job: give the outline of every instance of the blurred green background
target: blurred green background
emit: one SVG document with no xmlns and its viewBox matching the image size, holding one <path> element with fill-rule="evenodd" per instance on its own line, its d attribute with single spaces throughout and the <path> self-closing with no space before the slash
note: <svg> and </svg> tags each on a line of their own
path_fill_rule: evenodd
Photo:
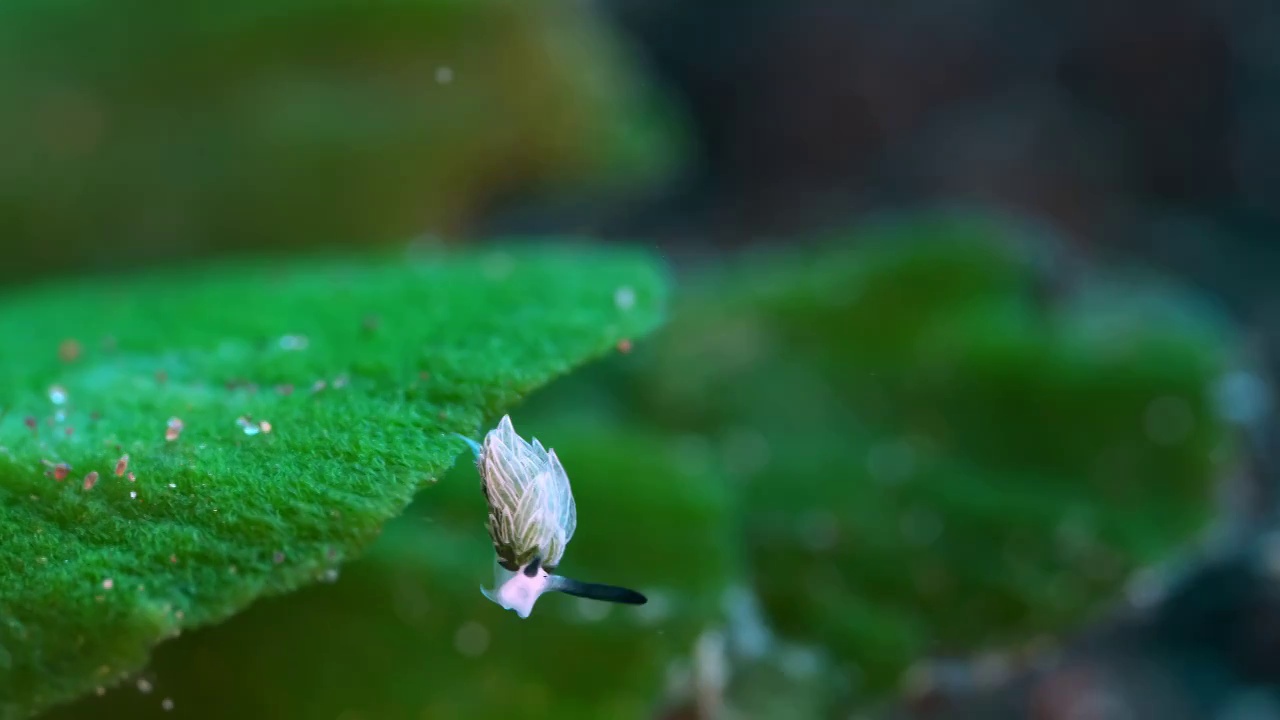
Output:
<svg viewBox="0 0 1280 720">
<path fill-rule="evenodd" d="M 1131 602 L 1151 567 L 1183 555 L 1230 517 L 1219 500 L 1250 456 L 1214 391 L 1255 347 L 1270 251 L 1246 249 L 1262 231 L 1227 236 L 1220 223 L 1270 222 L 1240 208 L 1267 205 L 1239 177 L 1181 199 L 1152 178 L 1190 172 L 1140 142 L 1142 112 L 1094 103 L 1055 65 L 1041 77 L 1011 76 L 973 48 L 1025 12 L 1005 3 L 975 3 L 972 15 L 917 19 L 851 2 L 849 14 L 813 3 L 655 3 L 487 0 L 268 0 L 200 6 L 138 0 L 9 1 L 0 13 L 0 287 L 237 255 L 289 258 L 354 248 L 428 253 L 437 246 L 571 234 L 653 247 L 670 261 L 676 286 L 669 324 L 655 336 L 546 388 L 513 413 L 517 428 L 558 450 L 576 490 L 581 524 L 565 561 L 579 576 L 638 587 L 652 598 L 644 608 L 605 607 L 549 595 L 524 622 L 480 597 L 491 559 L 474 469 L 465 457 L 390 525 L 365 557 L 345 565 L 335 581 L 260 602 L 228 622 L 165 643 L 144 675 L 48 713 L 46 717 L 439 718 L 835 718 L 899 706 L 947 717 L 991 717 L 958 706 L 914 705 L 948 682 L 927 661 L 955 658 L 971 686 L 1001 683 Z M 1131 242 L 1133 227 L 1164 226 L 1226 194 L 1217 233 L 1178 233 L 1218 239 L 1226 261 Z M 1081 12 L 1060 66 L 1124 69 Z M 1213 131 L 1168 111 L 1174 158 Z M 934 52 L 922 38 L 943 41 L 939 57 L 972 59 L 927 73 L 900 57 Z M 929 127 L 912 112 L 965 94 L 966 104 Z M 1178 108 L 1187 116 L 1224 101 L 1204 89 Z M 1120 130 L 1101 139 L 1092 112 L 1109 117 Z M 844 47 L 880 32 L 880 53 Z M 1003 59 L 1041 57 L 1026 46 L 1003 46 Z M 1003 717 L 1052 717 L 1023 704 Z M 1108 30 L 1140 33 L 1141 17 Z"/>
</svg>

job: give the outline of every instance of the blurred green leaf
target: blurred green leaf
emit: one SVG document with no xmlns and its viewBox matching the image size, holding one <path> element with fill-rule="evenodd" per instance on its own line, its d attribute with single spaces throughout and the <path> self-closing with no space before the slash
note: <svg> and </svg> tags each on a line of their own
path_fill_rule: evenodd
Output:
<svg viewBox="0 0 1280 720">
<path fill-rule="evenodd" d="M 324 577 L 374 539 L 382 524 L 402 511 L 416 490 L 453 463 L 462 445 L 450 432 L 477 433 L 480 423 L 538 386 L 660 322 L 664 293 L 662 274 L 644 253 L 542 248 L 534 250 L 393 260 L 301 263 L 286 267 L 243 264 L 100 281 L 49 284 L 0 298 L 0 332 L 13 339 L 0 354 L 0 534 L 7 539 L 0 549 L 0 717 L 20 717 L 141 669 L 152 645 L 183 630 L 220 622 L 261 596 L 281 593 Z M 625 287 L 633 303 L 621 307 L 614 296 Z M 170 418 L 181 419 L 182 429 L 167 436 Z M 83 482 L 90 472 L 98 475 L 91 490 Z M 71 468 L 59 482 L 62 462 Z"/>
<path fill-rule="evenodd" d="M 769 252 L 688 284 L 670 324 L 616 370 L 578 377 L 600 383 L 601 407 L 638 431 L 660 433 L 689 449 L 692 466 L 725 473 L 739 493 L 751 572 L 770 619 L 782 634 L 832 649 L 837 662 L 853 664 L 861 691 L 880 694 L 893 688 L 908 665 L 928 653 L 964 653 L 1069 630 L 1111 600 L 1132 569 L 1167 556 L 1202 528 L 1213 510 L 1213 480 L 1230 458 L 1225 429 L 1212 410 L 1208 391 L 1232 351 L 1231 327 L 1211 310 L 1173 289 L 1128 276 L 1107 287 L 1090 283 L 1064 294 L 1048 246 L 1001 222 L 972 216 L 919 217 L 836 238 L 823 252 Z"/>
<path fill-rule="evenodd" d="M 99 269 L 199 253 L 394 242 L 422 233 L 458 234 L 479 212 L 511 193 L 570 186 L 634 188 L 674 169 L 676 122 L 604 25 L 571 0 L 530 3 L 511 0 L 321 0 L 236 0 L 208 5 L 132 0 L 13 1 L 0 6 L 0 226 L 4 256 L 0 279 L 23 278 L 79 266 Z"/>
</svg>

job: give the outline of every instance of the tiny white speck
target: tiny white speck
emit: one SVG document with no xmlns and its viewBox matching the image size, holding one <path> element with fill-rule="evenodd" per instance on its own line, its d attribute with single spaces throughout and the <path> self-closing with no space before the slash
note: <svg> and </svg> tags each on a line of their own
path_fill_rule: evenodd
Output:
<svg viewBox="0 0 1280 720">
<path fill-rule="evenodd" d="M 175 483 L 169 483 L 168 486 L 170 488 L 175 488 L 177 487 Z"/>
<path fill-rule="evenodd" d="M 138 678 L 136 682 L 137 689 L 143 694 L 147 694 L 151 692 L 153 688 L 150 682 L 144 678 Z"/>
<path fill-rule="evenodd" d="M 622 286 L 617 289 L 614 294 L 614 301 L 617 308 L 624 311 L 629 310 L 634 307 L 636 300 L 636 294 L 633 288 L 626 286 Z"/>
<path fill-rule="evenodd" d="M 445 85 L 450 84 L 454 78 L 454 72 L 452 68 L 447 66 L 441 66 L 435 69 L 435 79 L 438 84 Z"/>
<path fill-rule="evenodd" d="M 174 701 L 170 698 L 164 698 L 161 703 L 162 710 L 168 711 L 172 710 L 174 706 Z"/>
<path fill-rule="evenodd" d="M 60 405 L 65 403 L 67 399 L 67 394 L 65 389 L 62 386 L 56 385 L 49 388 L 49 399 L 55 404 Z"/>
<path fill-rule="evenodd" d="M 114 586 L 114 582 L 112 578 L 108 578 L 103 580 L 102 584 L 103 588 L 107 590 L 111 590 Z"/>
<path fill-rule="evenodd" d="M 260 431 L 260 426 L 245 416 L 237 417 L 236 424 L 243 429 L 244 434 L 250 436 L 258 434 Z"/>
<path fill-rule="evenodd" d="M 309 341 L 305 336 L 295 335 L 285 335 L 279 339 L 279 346 L 282 350 L 291 351 L 297 351 L 306 349 L 309 345 Z"/>
<path fill-rule="evenodd" d="M 131 491 L 129 496 L 133 499 L 136 499 L 137 495 L 137 491 Z"/>
</svg>

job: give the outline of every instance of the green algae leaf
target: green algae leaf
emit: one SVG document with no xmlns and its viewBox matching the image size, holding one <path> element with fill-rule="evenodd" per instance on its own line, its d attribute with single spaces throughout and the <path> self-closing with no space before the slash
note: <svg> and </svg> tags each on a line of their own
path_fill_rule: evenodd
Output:
<svg viewBox="0 0 1280 720">
<path fill-rule="evenodd" d="M 0 634 L 0 717 L 22 717 L 122 678 L 144 666 L 153 645 L 182 631 L 223 621 L 262 596 L 281 594 L 325 577 L 375 539 L 383 523 L 402 512 L 416 491 L 454 463 L 460 452 L 452 432 L 479 433 L 481 424 L 531 390 L 659 324 L 664 300 L 664 277 L 652 259 L 640 252 L 544 248 L 293 265 L 238 264 L 125 278 L 54 283 L 0 297 L 0 331 L 8 338 L 0 355 Z"/>
<path fill-rule="evenodd" d="M 544 597 L 527 621 L 482 599 L 478 586 L 492 582 L 492 550 L 482 526 L 485 509 L 471 462 L 459 462 L 387 528 L 365 556 L 343 568 L 336 581 L 261 602 L 224 624 L 191 633 L 160 647 L 145 679 L 152 691 L 145 695 L 129 684 L 54 710 L 45 720 L 167 717 L 165 698 L 186 718 L 269 717 L 288 719 L 327 717 L 409 720 L 426 717 L 502 717 L 576 719 L 651 717 L 672 663 L 689 657 L 698 633 L 719 620 L 722 596 L 736 569 L 729 486 L 692 475 L 679 451 L 658 439 L 634 435 L 625 428 L 577 417 L 554 419 L 524 405 L 514 416 L 518 428 L 555 448 L 569 472 L 580 512 L 580 526 L 561 566 L 580 575 L 629 583 L 644 590 L 651 600 L 645 607 L 620 607 L 554 594 Z"/>
</svg>

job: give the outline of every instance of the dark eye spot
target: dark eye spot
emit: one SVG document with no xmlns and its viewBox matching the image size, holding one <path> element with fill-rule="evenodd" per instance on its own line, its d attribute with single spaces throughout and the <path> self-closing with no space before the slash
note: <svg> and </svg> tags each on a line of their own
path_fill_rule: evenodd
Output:
<svg viewBox="0 0 1280 720">
<path fill-rule="evenodd" d="M 535 556 L 529 564 L 524 570 L 524 574 L 528 577 L 532 578 L 537 576 L 541 563 L 541 558 Z"/>
</svg>

